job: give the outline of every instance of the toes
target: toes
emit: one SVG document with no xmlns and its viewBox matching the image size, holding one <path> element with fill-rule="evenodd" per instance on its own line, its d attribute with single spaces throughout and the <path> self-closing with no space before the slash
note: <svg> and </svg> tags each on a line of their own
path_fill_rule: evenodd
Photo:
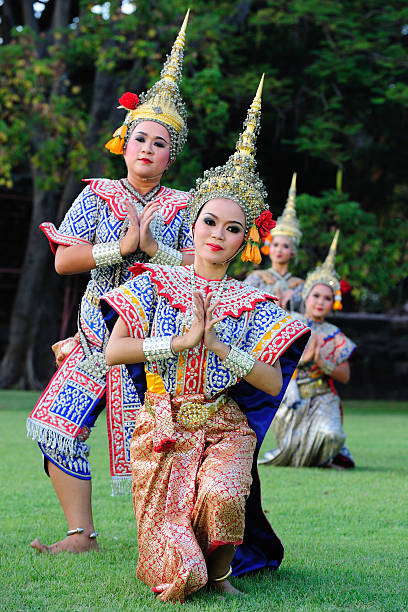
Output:
<svg viewBox="0 0 408 612">
<path fill-rule="evenodd" d="M 41 553 L 48 553 L 49 551 L 49 547 L 45 546 L 47 545 L 42 544 L 38 538 L 35 538 L 30 544 L 31 547 L 37 550 Z"/>
<path fill-rule="evenodd" d="M 151 589 L 156 595 L 156 600 L 161 601 L 167 601 L 168 597 L 168 592 L 171 585 L 170 583 L 164 583 L 151 588 Z"/>
<path fill-rule="evenodd" d="M 38 538 L 35 538 L 30 544 L 30 546 L 41 553 L 58 554 L 63 552 L 76 553 L 81 553 L 88 552 L 91 550 L 97 552 L 99 549 L 97 542 L 94 540 L 86 540 L 85 542 L 75 536 L 70 536 L 71 539 L 65 538 L 67 539 L 55 543 L 50 546 L 42 544 Z"/>
</svg>

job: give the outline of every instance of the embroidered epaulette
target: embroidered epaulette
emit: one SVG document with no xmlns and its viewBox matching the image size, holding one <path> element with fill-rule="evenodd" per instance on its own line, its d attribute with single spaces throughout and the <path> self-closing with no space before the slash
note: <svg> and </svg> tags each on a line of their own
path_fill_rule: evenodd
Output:
<svg viewBox="0 0 408 612">
<path fill-rule="evenodd" d="M 131 193 L 125 187 L 120 180 L 115 180 L 100 178 L 81 179 L 88 184 L 93 193 L 105 200 L 117 218 L 122 220 L 126 218 L 127 214 L 126 201 L 131 205 L 134 201 Z M 170 223 L 179 211 L 189 206 L 191 198 L 189 193 L 162 186 L 156 197 L 152 200 L 161 204 L 161 214 L 166 224 Z"/>
<path fill-rule="evenodd" d="M 79 237 L 66 235 L 58 231 L 55 227 L 53 223 L 48 222 L 44 222 L 38 226 L 45 234 L 49 242 L 52 251 L 55 255 L 58 245 L 70 246 L 77 245 L 89 244 L 91 243 L 87 240 Z"/>
<path fill-rule="evenodd" d="M 191 284 L 189 268 L 184 266 L 162 266 L 151 264 L 137 263 L 128 269 L 135 277 L 145 272 L 149 272 L 151 282 L 156 285 L 158 294 L 167 298 L 171 306 L 184 312 L 191 304 Z M 257 303 L 269 301 L 278 301 L 275 297 L 268 293 L 259 290 L 245 283 L 229 278 L 226 284 L 217 309 L 217 316 L 230 316 L 238 318 L 242 313 L 253 309 Z M 195 275 L 196 290 L 204 290 L 207 294 L 210 290 L 216 292 L 221 281 L 204 279 Z"/>
</svg>

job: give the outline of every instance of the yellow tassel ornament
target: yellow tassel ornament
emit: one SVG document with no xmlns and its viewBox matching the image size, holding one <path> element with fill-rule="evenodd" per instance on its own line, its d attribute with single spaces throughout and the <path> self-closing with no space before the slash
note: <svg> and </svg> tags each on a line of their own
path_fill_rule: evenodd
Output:
<svg viewBox="0 0 408 612">
<path fill-rule="evenodd" d="M 334 301 L 333 310 L 336 311 L 342 310 L 342 294 L 340 289 L 338 290 L 337 290 L 334 297 Z"/>
<path fill-rule="evenodd" d="M 251 245 L 249 241 L 248 241 L 244 250 L 241 256 L 242 262 L 251 261 Z"/>
<path fill-rule="evenodd" d="M 261 263 L 262 258 L 258 244 L 260 241 L 260 235 L 257 227 L 255 221 L 251 227 L 247 240 L 247 243 L 244 251 L 241 256 L 242 261 L 248 261 L 257 264 Z"/>
<path fill-rule="evenodd" d="M 259 232 L 256 226 L 255 222 L 254 222 L 250 230 L 249 237 L 249 239 L 255 243 L 259 243 L 260 241 L 260 237 Z"/>
<path fill-rule="evenodd" d="M 105 144 L 105 148 L 107 148 L 111 152 L 118 155 L 123 153 L 125 138 L 127 130 L 126 124 L 124 124 L 116 130 L 109 141 Z"/>
</svg>

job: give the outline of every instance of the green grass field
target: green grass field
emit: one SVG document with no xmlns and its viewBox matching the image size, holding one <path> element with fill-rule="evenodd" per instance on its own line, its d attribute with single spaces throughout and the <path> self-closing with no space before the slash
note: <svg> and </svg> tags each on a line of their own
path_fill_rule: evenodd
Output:
<svg viewBox="0 0 408 612">
<path fill-rule="evenodd" d="M 407 459 L 408 403 L 348 401 L 345 405 L 345 427 L 348 445 L 354 456 L 358 467 L 353 471 L 260 467 L 263 486 L 263 504 L 268 517 L 286 547 L 285 558 L 279 571 L 275 573 L 264 572 L 232 581 L 247 595 L 239 600 L 225 600 L 203 590 L 191 597 L 184 606 L 158 603 L 149 589 L 135 578 L 137 552 L 135 523 L 130 496 L 111 497 L 106 430 L 103 412 L 91 437 L 91 455 L 94 478 L 93 496 L 95 525 L 99 532 L 100 554 L 41 556 L 28 546 L 35 535 L 50 543 L 64 536 L 66 524 L 49 481 L 43 474 L 41 456 L 37 446 L 25 436 L 25 420 L 37 396 L 33 393 L 8 391 L 0 393 L 1 447 L 0 611 L 116 611 L 175 610 L 211 612 L 226 611 L 338 611 L 359 610 L 382 611 L 408 611 L 408 531 L 407 524 L 408 464 Z M 270 433 L 264 445 L 265 450 L 274 446 Z"/>
</svg>

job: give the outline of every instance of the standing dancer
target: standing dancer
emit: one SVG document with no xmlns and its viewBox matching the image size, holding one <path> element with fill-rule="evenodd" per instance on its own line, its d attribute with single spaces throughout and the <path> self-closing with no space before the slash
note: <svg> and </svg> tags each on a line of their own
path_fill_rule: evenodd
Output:
<svg viewBox="0 0 408 612">
<path fill-rule="evenodd" d="M 296 173 L 294 173 L 286 205 L 282 214 L 278 219 L 276 225 L 267 236 L 261 249 L 263 253 L 269 255 L 272 266 L 266 270 L 255 270 L 244 281 L 264 291 L 270 292 L 278 297 L 280 306 L 292 310 L 299 310 L 302 302 L 301 294 L 304 280 L 292 275 L 289 269 L 290 260 L 296 257 L 299 244 L 302 235 L 299 222 L 296 216 Z"/>
<path fill-rule="evenodd" d="M 50 476 L 68 523 L 67 538 L 50 546 L 45 546 L 36 538 L 31 545 L 41 552 L 58 553 L 62 551 L 81 552 L 97 548 L 91 501 L 91 477 L 86 440 L 104 404 L 102 400 L 106 394 L 110 456 L 113 489 L 119 492 L 130 486 L 129 446 L 140 401 L 136 390 L 143 380 L 132 382 L 125 367 L 107 369 L 104 354 L 107 339 L 106 328 L 99 309 L 99 297 L 129 278 L 128 266 L 139 261 L 183 265 L 193 262 L 193 246 L 186 212 L 190 199 L 189 194 L 161 186 L 160 179 L 167 168 L 182 150 L 187 136 L 186 111 L 179 93 L 187 16 L 161 72 L 161 79 L 146 93 L 139 96 L 128 92 L 120 100 L 121 106 L 128 110 L 124 123 L 107 144 L 107 148 L 117 154 L 123 154 L 127 169 L 127 178 L 119 180 L 87 179 L 88 185 L 74 202 L 58 230 L 50 223 L 43 223 L 41 228 L 48 238 L 55 256 L 55 268 L 61 275 L 91 271 L 91 278 L 81 302 L 76 337 L 59 344 L 56 349 L 59 368 L 28 418 L 28 433 L 38 441 L 44 456 L 45 471 Z"/>
<path fill-rule="evenodd" d="M 259 239 L 272 227 L 271 214 L 267 208 L 264 187 L 255 169 L 254 154 L 260 119 L 262 79 L 234 153 L 224 166 L 208 171 L 197 182 L 190 213 L 194 236 L 195 266 L 175 268 L 138 263 L 133 269 L 136 278 L 103 297 L 101 304 L 107 326 L 113 329 L 106 351 L 108 364 L 129 363 L 131 369 L 146 368 L 147 377 L 145 403 L 138 415 L 131 445 L 131 462 L 133 477 L 133 499 L 138 528 L 138 577 L 150 586 L 160 600 L 183 601 L 185 597 L 209 583 L 224 593 L 237 593 L 228 580 L 235 551 L 234 573 L 239 574 L 255 569 L 279 567 L 284 549 L 261 510 L 256 464 L 251 476 L 252 462 L 305 345 L 309 328 L 274 304 L 273 297 L 226 276 L 229 263 L 239 252 L 252 260 L 257 255 Z"/>
<path fill-rule="evenodd" d="M 304 315 L 292 313 L 312 328 L 312 337 L 299 363 L 296 378 L 290 384 L 272 425 L 278 448 L 267 452 L 259 463 L 286 466 L 308 466 L 353 468 L 355 463 L 344 444 L 346 437 L 342 427 L 342 414 L 340 401 L 333 384 L 333 379 L 346 384 L 350 378 L 349 358 L 355 349 L 355 344 L 343 334 L 339 328 L 325 320 L 334 306 L 340 304 L 341 297 L 340 284 L 334 267 L 339 232 L 337 230 L 325 262 L 307 276 L 303 290 L 306 311 Z"/>
</svg>

